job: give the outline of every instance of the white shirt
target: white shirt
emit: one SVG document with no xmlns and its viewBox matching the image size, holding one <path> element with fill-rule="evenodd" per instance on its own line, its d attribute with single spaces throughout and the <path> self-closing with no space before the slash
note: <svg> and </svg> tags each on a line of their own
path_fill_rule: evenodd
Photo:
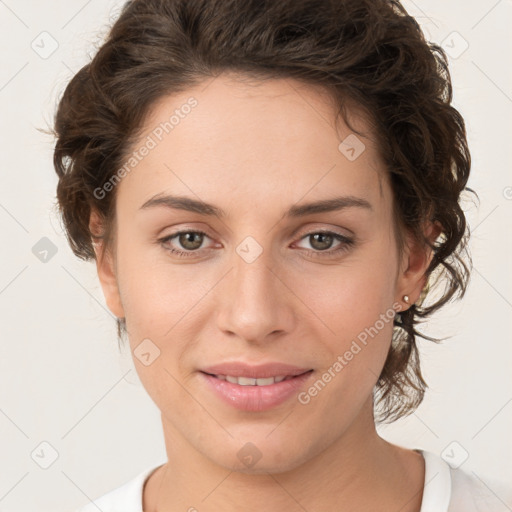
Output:
<svg viewBox="0 0 512 512">
<path fill-rule="evenodd" d="M 499 497 L 478 478 L 459 468 L 453 469 L 439 456 L 431 452 L 417 449 L 416 451 L 423 455 L 425 462 L 425 476 L 422 502 L 420 512 L 504 512 L 512 509 L 507 506 L 512 504 L 504 500 L 503 496 Z M 124 512 L 143 512 L 142 502 L 144 482 L 160 465 L 147 468 L 132 479 L 81 508 L 74 512 Z"/>
</svg>

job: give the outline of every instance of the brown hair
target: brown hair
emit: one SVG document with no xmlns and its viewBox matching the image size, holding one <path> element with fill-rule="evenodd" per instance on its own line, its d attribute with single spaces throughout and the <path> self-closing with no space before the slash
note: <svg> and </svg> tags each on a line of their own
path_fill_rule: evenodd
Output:
<svg viewBox="0 0 512 512">
<path fill-rule="evenodd" d="M 469 280 L 471 261 L 467 248 L 469 230 L 458 198 L 464 190 L 475 193 L 466 186 L 471 168 L 463 118 L 452 105 L 452 88 L 446 55 L 438 45 L 426 41 L 419 26 L 398 1 L 390 0 L 136 0 L 127 2 L 95 57 L 70 80 L 57 107 L 53 132 L 56 138 L 53 164 L 58 175 L 57 198 L 70 247 L 77 256 L 87 261 L 96 258 L 92 241 L 103 240 L 105 251 L 113 247 L 115 219 L 115 192 L 100 198 L 94 192 L 111 179 L 136 141 L 149 110 L 162 96 L 183 91 L 228 70 L 255 79 L 289 78 L 327 89 L 349 127 L 345 109 L 349 101 L 362 109 L 372 121 L 374 137 L 390 177 L 394 200 L 394 220 L 400 248 L 406 231 L 433 250 L 433 258 L 425 276 L 445 285 L 437 301 L 427 305 L 421 301 L 395 317 L 392 345 L 373 395 L 380 409 L 375 421 L 391 421 L 412 412 L 421 402 L 427 385 L 421 375 L 416 336 L 440 342 L 416 331 L 416 325 L 457 295 L 462 298 Z M 424 221 L 432 221 L 443 229 L 434 244 L 424 236 Z M 98 212 L 103 222 L 103 233 L 90 233 L 89 224 L 91 210 Z M 126 329 L 124 319 L 118 319 L 118 340 Z"/>
</svg>

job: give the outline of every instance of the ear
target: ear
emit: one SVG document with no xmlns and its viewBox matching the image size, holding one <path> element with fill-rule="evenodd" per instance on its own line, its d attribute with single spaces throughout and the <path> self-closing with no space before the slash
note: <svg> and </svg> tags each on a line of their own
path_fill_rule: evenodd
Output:
<svg viewBox="0 0 512 512">
<path fill-rule="evenodd" d="M 96 254 L 96 263 L 98 275 L 103 291 L 107 306 L 112 313 L 118 318 L 124 318 L 124 311 L 121 300 L 116 274 L 115 266 L 111 252 L 106 250 L 102 239 L 92 243 Z M 96 235 L 102 233 L 103 229 L 103 223 L 98 213 L 92 209 L 90 217 L 89 226 L 90 232 Z"/>
<path fill-rule="evenodd" d="M 404 295 L 408 295 L 410 304 L 417 302 L 424 287 L 425 287 L 427 279 L 425 274 L 433 258 L 433 250 L 429 247 L 418 242 L 409 234 L 406 235 L 406 244 L 399 271 L 397 285 L 397 302 L 402 303 Z M 429 222 L 424 226 L 424 232 L 432 245 L 440 234 L 442 230 L 440 224 Z"/>
</svg>

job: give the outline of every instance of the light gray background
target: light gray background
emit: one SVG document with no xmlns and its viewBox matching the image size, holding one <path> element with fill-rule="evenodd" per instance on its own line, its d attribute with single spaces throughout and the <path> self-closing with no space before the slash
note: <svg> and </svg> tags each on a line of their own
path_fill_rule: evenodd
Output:
<svg viewBox="0 0 512 512">
<path fill-rule="evenodd" d="M 159 412 L 140 384 L 128 354 L 118 354 L 114 318 L 106 308 L 93 263 L 77 261 L 69 248 L 53 206 L 57 178 L 52 166 L 52 139 L 36 130 L 51 123 L 56 102 L 69 79 L 85 64 L 100 42 L 123 2 L 96 0 L 50 1 L 0 0 L 0 95 L 1 115 L 0 228 L 1 232 L 0 301 L 1 356 L 0 361 L 0 511 L 69 511 L 127 481 L 146 467 L 166 461 Z M 466 209 L 473 235 L 471 245 L 475 268 L 465 300 L 450 306 L 424 329 L 427 334 L 452 337 L 440 346 L 420 341 L 425 378 L 431 387 L 422 406 L 411 417 L 380 429 L 382 436 L 401 445 L 459 458 L 469 455 L 461 467 L 475 474 L 500 495 L 495 482 L 512 482 L 512 389 L 510 371 L 512 359 L 512 274 L 511 269 L 512 185 L 511 160 L 512 137 L 512 75 L 510 64 L 512 5 L 511 0 L 448 1 L 404 1 L 410 13 L 418 19 L 430 39 L 450 48 L 455 105 L 465 117 L 473 162 L 470 184 L 482 198 L 479 209 L 468 202 Z M 31 250 L 45 236 L 57 247 L 57 253 L 44 264 Z M 52 46 L 55 39 L 59 47 L 49 56 Z M 512 510 L 510 501 L 503 509 Z"/>
</svg>

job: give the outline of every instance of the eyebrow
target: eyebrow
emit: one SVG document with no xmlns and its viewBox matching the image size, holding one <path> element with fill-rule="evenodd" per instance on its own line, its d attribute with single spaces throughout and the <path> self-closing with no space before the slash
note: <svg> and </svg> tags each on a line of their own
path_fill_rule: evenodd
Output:
<svg viewBox="0 0 512 512">
<path fill-rule="evenodd" d="M 306 203 L 299 205 L 292 205 L 284 216 L 296 218 L 318 213 L 322 213 L 336 211 L 340 211 L 352 207 L 363 208 L 371 211 L 374 207 L 365 199 L 353 196 L 341 196 L 333 198 Z M 227 214 L 223 209 L 208 203 L 184 196 L 160 195 L 156 195 L 145 202 L 140 208 L 142 210 L 157 207 L 165 207 L 171 209 L 175 209 L 184 210 L 197 213 L 208 216 L 216 216 L 220 218 L 226 218 Z"/>
</svg>

